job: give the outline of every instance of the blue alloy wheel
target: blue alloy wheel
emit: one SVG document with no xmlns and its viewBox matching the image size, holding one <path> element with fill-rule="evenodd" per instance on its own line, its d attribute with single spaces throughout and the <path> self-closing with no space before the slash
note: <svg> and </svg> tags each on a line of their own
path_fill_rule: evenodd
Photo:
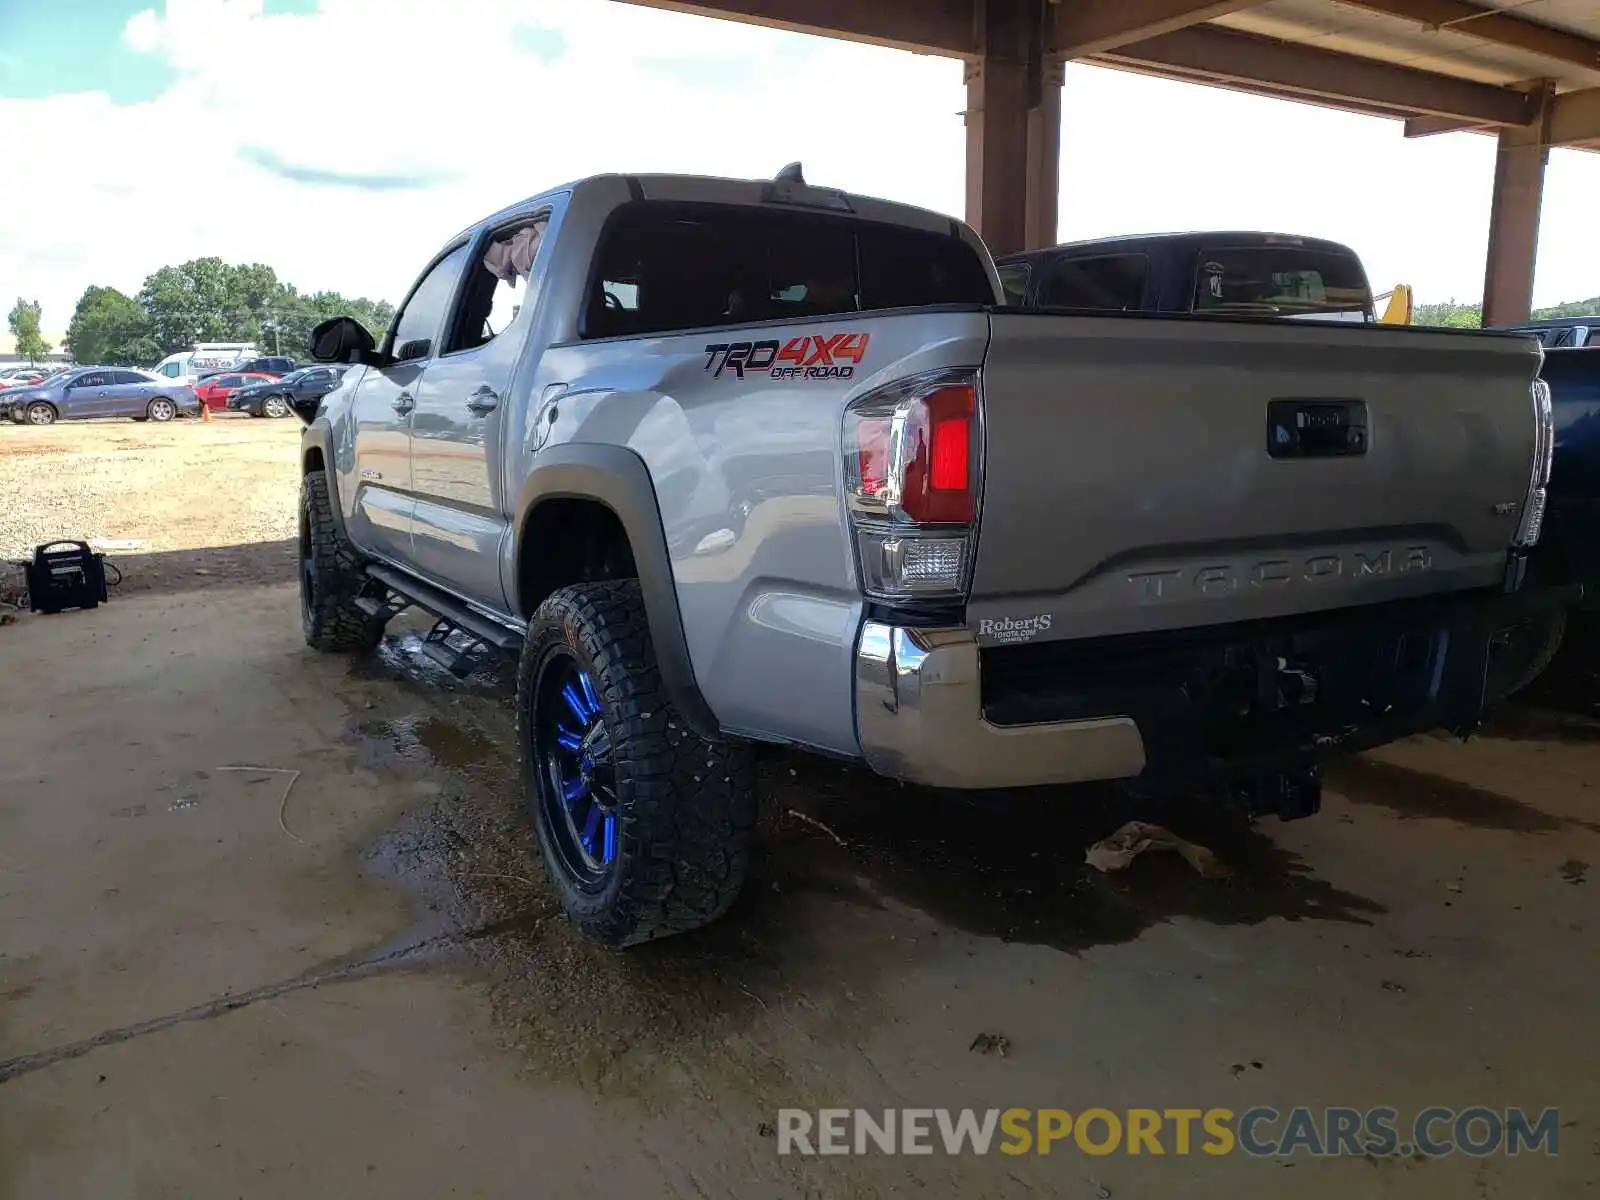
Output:
<svg viewBox="0 0 1600 1200">
<path fill-rule="evenodd" d="M 551 653 L 542 666 L 534 695 L 534 740 L 539 796 L 557 860 L 572 879 L 589 892 L 602 888 L 618 856 L 619 818 L 614 753 L 602 703 L 586 669 L 571 652 L 562 646 Z"/>
</svg>

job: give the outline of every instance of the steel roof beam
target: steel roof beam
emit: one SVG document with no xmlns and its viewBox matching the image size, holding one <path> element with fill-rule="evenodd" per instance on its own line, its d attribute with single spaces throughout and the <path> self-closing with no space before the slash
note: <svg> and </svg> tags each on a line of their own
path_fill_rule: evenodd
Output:
<svg viewBox="0 0 1600 1200">
<path fill-rule="evenodd" d="M 1352 55 L 1199 25 L 1123 46 L 1092 56 L 1092 60 L 1115 66 L 1130 65 L 1167 69 L 1183 75 L 1229 85 L 1253 85 L 1307 98 L 1368 104 L 1410 114 L 1458 118 L 1495 125 L 1523 125 L 1529 120 L 1534 107 L 1528 93 Z"/>
<path fill-rule="evenodd" d="M 1595 70 L 1600 70 L 1600 43 L 1584 36 L 1463 0 L 1339 0 L 1351 6 L 1415 22 L 1430 30 L 1442 30 Z"/>
</svg>

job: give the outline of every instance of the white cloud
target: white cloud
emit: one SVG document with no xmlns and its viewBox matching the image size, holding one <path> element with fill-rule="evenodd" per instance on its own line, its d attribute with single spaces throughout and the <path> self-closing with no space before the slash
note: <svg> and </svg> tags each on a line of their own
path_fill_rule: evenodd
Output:
<svg viewBox="0 0 1600 1200">
<path fill-rule="evenodd" d="M 0 281 L 44 301 L 46 326 L 63 329 L 79 293 L 93 282 L 133 291 L 152 269 L 202 254 L 269 263 L 295 285 L 398 299 L 422 261 L 451 233 L 492 210 L 556 182 L 610 169 L 764 176 L 798 158 L 814 180 L 959 213 L 964 197 L 961 68 L 948 61 L 596 0 L 325 0 L 313 15 L 264 15 L 261 0 L 169 0 L 127 21 L 124 42 L 171 65 L 174 82 L 150 102 L 117 106 L 101 93 L 0 102 L 0 127 L 30 129 L 33 143 L 52 147 L 52 165 L 0 188 Z M 1464 134 L 1407 143 L 1394 124 L 1087 68 L 1073 68 L 1065 91 L 1062 236 L 1217 226 L 1277 228 L 1347 240 L 1366 257 L 1376 287 L 1411 281 L 1425 298 L 1474 297 L 1480 289 L 1493 141 Z M 1594 293 L 1600 253 L 1583 200 L 1600 185 L 1600 156 L 1553 155 L 1539 287 L 1541 303 Z M 355 175 L 390 190 L 307 183 Z"/>
</svg>

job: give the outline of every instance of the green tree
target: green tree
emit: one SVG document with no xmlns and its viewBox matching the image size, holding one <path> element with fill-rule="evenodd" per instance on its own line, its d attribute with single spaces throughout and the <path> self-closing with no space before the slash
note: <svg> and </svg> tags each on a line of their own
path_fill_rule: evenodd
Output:
<svg viewBox="0 0 1600 1200">
<path fill-rule="evenodd" d="M 1482 323 L 1481 305 L 1461 305 L 1452 299 L 1448 302 L 1416 305 L 1413 312 L 1413 324 L 1418 325 L 1457 328 L 1480 328 Z"/>
<path fill-rule="evenodd" d="M 114 288 L 90 286 L 79 300 L 67 331 L 65 345 L 77 362 L 87 364 L 120 365 L 140 365 L 150 363 L 161 357 L 160 347 L 154 337 L 150 319 L 137 302 Z"/>
<path fill-rule="evenodd" d="M 1546 308 L 1533 310 L 1532 317 L 1538 319 L 1600 315 L 1600 295 L 1586 300 L 1566 302 Z"/>
<path fill-rule="evenodd" d="M 38 301 L 29 301 L 19 298 L 8 316 L 9 328 L 15 339 L 15 353 L 27 357 L 31 363 L 48 354 L 52 346 L 43 339 L 40 331 L 41 307 Z"/>
<path fill-rule="evenodd" d="M 205 257 L 174 266 L 164 267 L 147 277 L 136 298 L 150 320 L 158 357 L 190 347 L 196 342 L 236 340 L 243 319 L 233 289 L 233 269 L 217 257 Z"/>
</svg>

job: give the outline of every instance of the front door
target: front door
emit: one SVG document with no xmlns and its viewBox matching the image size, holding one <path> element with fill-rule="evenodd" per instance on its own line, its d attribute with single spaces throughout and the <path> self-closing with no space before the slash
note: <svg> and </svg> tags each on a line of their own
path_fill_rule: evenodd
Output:
<svg viewBox="0 0 1600 1200">
<path fill-rule="evenodd" d="M 501 227 L 476 246 L 445 332 L 441 351 L 430 363 L 419 390 L 411 428 L 411 469 L 415 506 L 412 529 L 413 552 L 419 570 L 471 600 L 500 611 L 509 608 L 499 565 L 511 506 L 503 491 L 500 449 L 513 380 L 533 314 L 521 310 L 537 275 L 535 263 L 548 212 Z"/>
<path fill-rule="evenodd" d="M 75 419 L 111 416 L 113 402 L 111 395 L 111 371 L 97 370 L 80 375 L 65 389 L 62 416 Z"/>
<path fill-rule="evenodd" d="M 394 319 L 384 347 L 397 360 L 383 368 L 369 369 L 358 385 L 352 409 L 354 427 L 355 489 L 352 536 L 359 547 L 404 565 L 415 566 L 411 544 L 414 503 L 410 458 L 410 435 L 420 382 L 431 357 L 469 249 L 462 243 L 434 261 L 421 276 Z"/>
</svg>

